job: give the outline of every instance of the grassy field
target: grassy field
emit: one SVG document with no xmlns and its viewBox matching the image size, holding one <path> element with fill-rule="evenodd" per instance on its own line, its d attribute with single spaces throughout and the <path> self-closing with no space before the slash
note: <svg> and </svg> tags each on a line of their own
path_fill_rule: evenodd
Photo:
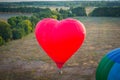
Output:
<svg viewBox="0 0 120 80">
<path fill-rule="evenodd" d="M 71 57 L 69 61 L 68 60 L 62 69 L 63 73 L 64 74 L 59 74 L 56 66 L 53 62 L 38 45 L 34 35 L 34 33 L 32 33 L 29 35 L 23 38 L 18 40 L 12 41 L 3 46 L 0 47 L 0 80 L 95 80 L 95 72 L 99 62 L 102 57 L 109 51 L 115 48 L 116 48 L 120 47 L 120 18 L 106 17 L 76 17 L 76 19 L 78 19 L 82 22 L 83 22 L 85 26 L 87 31 L 87 35 L 84 43 L 80 49 L 76 52 L 76 54 Z"/>
</svg>

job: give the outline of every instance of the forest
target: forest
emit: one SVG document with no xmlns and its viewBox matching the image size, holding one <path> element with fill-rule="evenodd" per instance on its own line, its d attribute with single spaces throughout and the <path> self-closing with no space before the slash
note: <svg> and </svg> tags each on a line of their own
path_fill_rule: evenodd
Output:
<svg viewBox="0 0 120 80">
<path fill-rule="evenodd" d="M 60 20 L 63 19 L 70 17 L 86 16 L 97 17 L 120 17 L 120 5 L 119 7 L 120 1 L 110 2 L 112 1 L 108 2 L 107 1 L 103 3 L 102 1 L 98 2 L 93 1 L 91 2 L 76 2 L 78 1 L 70 2 L 72 1 L 64 2 L 51 2 L 47 1 L 49 2 L 18 2 L 4 3 L 0 3 L 0 12 L 4 13 L 32 13 L 32 16 L 29 17 L 25 16 L 15 16 L 10 18 L 6 21 L 2 20 L 0 20 L 0 45 L 2 45 L 9 41 L 17 39 L 21 39 L 24 36 L 34 31 L 35 26 L 39 20 L 43 19 L 44 18 L 52 18 Z M 61 9 L 56 8 L 55 10 L 51 10 L 48 6 L 54 6 L 52 5 L 57 6 L 69 6 L 69 8 L 68 9 L 60 8 Z M 87 15 L 86 8 L 89 6 L 95 7 L 94 9 L 93 11 L 88 14 Z M 34 5 L 37 6 L 47 6 L 46 8 L 36 7 L 34 7 Z M 32 7 L 29 6 L 33 5 L 32 6 Z M 74 6 L 75 4 L 76 6 L 76 7 Z M 85 7 L 83 6 L 87 6 Z M 98 6 L 96 7 L 94 6 Z"/>
</svg>

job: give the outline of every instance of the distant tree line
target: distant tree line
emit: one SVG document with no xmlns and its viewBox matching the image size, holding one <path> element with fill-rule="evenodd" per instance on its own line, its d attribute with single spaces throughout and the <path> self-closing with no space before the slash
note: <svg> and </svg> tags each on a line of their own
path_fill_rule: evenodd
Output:
<svg viewBox="0 0 120 80">
<path fill-rule="evenodd" d="M 12 12 L 16 13 L 14 12 L 27 13 L 40 13 L 41 14 L 47 12 L 45 13 L 50 13 L 46 15 L 50 15 L 55 13 L 51 12 L 52 11 L 48 8 L 42 8 L 28 7 L 18 7 L 14 8 L 16 7 L 12 8 L 8 7 L 10 8 L 6 7 L 8 8 L 5 7 L 1 7 L 3 8 L 0 8 L 0 12 Z M 67 10 L 62 9 L 62 8 L 59 10 L 56 11 L 59 12 L 61 14 L 62 14 L 63 17 L 68 17 L 69 16 L 70 17 L 74 15 L 79 16 L 86 16 L 86 12 L 84 7 L 74 7 L 76 8 L 71 8 Z M 43 17 L 44 17 L 44 16 L 43 15 Z"/>
<path fill-rule="evenodd" d="M 36 16 L 41 18 L 44 17 L 51 17 L 51 15 L 55 17 L 55 14 L 59 20 L 60 19 L 62 18 L 60 17 L 64 18 L 78 16 L 87 16 L 86 12 L 85 7 L 69 7 L 71 8 L 67 10 L 60 8 L 62 9 L 56 9 L 56 11 L 51 11 L 51 9 L 47 8 L 42 8 L 28 7 L 18 7 L 14 8 L 16 7 L 12 8 L 10 7 L 8 8 L 2 7 L 1 9 L 0 7 L 0 12 L 13 12 L 28 13 L 34 13 L 35 16 L 36 14 Z M 120 15 L 120 7 L 98 7 L 94 9 L 88 16 L 105 16 L 110 17 L 108 16 L 115 17 L 119 17 Z"/>
<path fill-rule="evenodd" d="M 36 7 L 41 6 L 39 7 L 43 6 L 45 7 L 54 6 L 58 6 L 73 7 L 74 6 L 75 7 L 79 6 L 84 7 L 101 7 L 105 6 L 103 7 L 110 6 L 108 7 L 112 6 L 110 7 L 116 6 L 120 6 L 120 0 L 116 0 L 112 1 L 38 1 L 24 2 L 10 2 L 12 3 L 2 2 L 0 3 L 0 7 L 20 7 L 27 6 L 25 7 L 32 6 Z"/>
<path fill-rule="evenodd" d="M 100 16 L 105 17 L 120 17 L 120 7 L 100 7 L 95 9 L 88 15 L 91 16 L 95 16 L 102 17 Z"/>
<path fill-rule="evenodd" d="M 41 8 L 29 7 L 0 7 L 0 12 L 15 12 L 28 13 L 34 13 L 43 12 L 47 10 L 51 10 L 48 8 L 43 8 L 45 9 Z"/>
</svg>

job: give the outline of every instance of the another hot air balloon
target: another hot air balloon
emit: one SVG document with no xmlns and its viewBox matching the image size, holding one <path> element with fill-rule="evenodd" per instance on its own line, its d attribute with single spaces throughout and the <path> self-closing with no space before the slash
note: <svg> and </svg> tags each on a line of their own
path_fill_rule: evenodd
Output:
<svg viewBox="0 0 120 80">
<path fill-rule="evenodd" d="M 98 66 L 96 73 L 96 80 L 120 80 L 120 48 L 117 48 L 111 51 L 106 55 L 103 57 Z"/>
<path fill-rule="evenodd" d="M 35 31 L 36 38 L 39 44 L 44 50 L 48 55 L 56 64 L 59 69 L 62 68 L 62 67 L 67 60 L 79 49 L 83 42 L 85 37 L 86 31 L 84 25 L 79 21 L 75 19 L 70 18 L 59 21 L 51 18 L 46 18 L 38 22 L 36 26 Z"/>
</svg>

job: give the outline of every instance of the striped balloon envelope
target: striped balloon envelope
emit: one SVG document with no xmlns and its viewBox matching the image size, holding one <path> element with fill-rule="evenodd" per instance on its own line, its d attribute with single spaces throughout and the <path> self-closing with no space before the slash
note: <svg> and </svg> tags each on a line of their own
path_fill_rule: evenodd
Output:
<svg viewBox="0 0 120 80">
<path fill-rule="evenodd" d="M 107 53 L 101 60 L 97 68 L 96 73 L 96 80 L 120 80 L 120 48 L 117 48 Z"/>
</svg>

